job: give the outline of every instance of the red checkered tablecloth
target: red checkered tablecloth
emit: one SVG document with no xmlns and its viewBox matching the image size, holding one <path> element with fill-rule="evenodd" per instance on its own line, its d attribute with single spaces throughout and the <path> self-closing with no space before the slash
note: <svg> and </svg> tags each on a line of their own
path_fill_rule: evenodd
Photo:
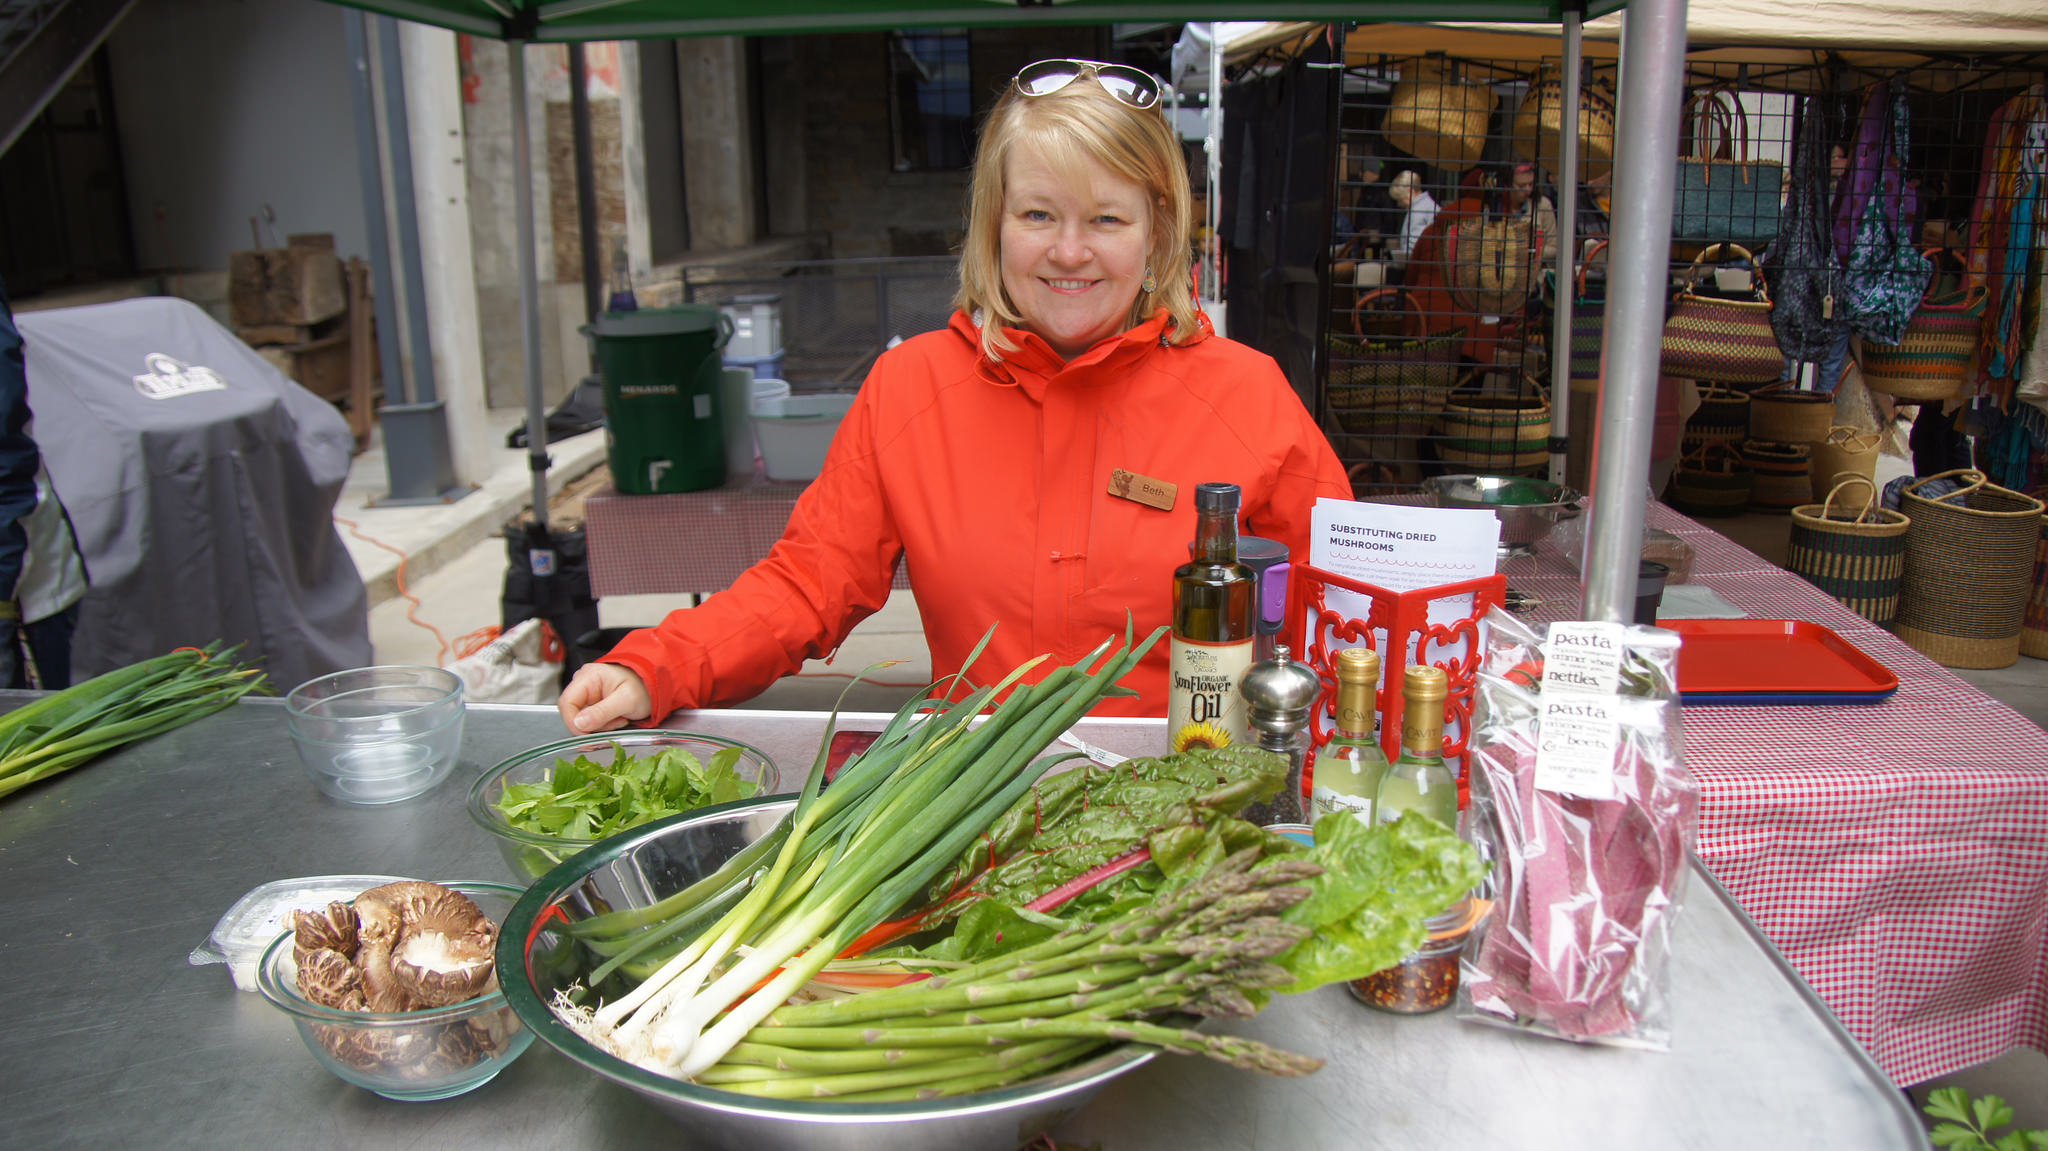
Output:
<svg viewBox="0 0 2048 1151">
<path fill-rule="evenodd" d="M 727 587 L 747 568 L 764 557 L 783 532 L 804 484 L 771 482 L 761 478 L 697 492 L 624 496 L 607 487 L 589 496 L 585 504 L 585 532 L 592 592 L 595 597 L 635 594 L 689 594 L 715 592 Z M 894 587 L 908 588 L 905 567 L 898 563 Z"/>
<path fill-rule="evenodd" d="M 1896 1083 L 1916 1083 L 1991 1059 L 2020 1044 L 2048 1051 L 2048 733 L 1797 577 L 1675 511 L 1652 506 L 1648 525 L 1677 533 L 1696 549 L 1692 581 L 1707 585 L 1752 617 L 1804 619 L 1830 628 L 1899 675 L 1899 692 L 1882 704 L 1854 706 L 1693 706 L 1684 710 L 1684 751 L 1702 795 L 1698 855 Z M 1510 586 L 1540 599 L 1534 618 L 1565 618 L 1577 612 L 1579 581 L 1560 553 L 1548 547 L 1502 566 Z"/>
</svg>

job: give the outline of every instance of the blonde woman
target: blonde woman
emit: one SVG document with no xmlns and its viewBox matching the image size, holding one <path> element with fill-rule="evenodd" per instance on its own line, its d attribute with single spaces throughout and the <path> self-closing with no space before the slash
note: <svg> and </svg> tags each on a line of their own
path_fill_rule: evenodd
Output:
<svg viewBox="0 0 2048 1151">
<path fill-rule="evenodd" d="M 1343 467 L 1271 358 L 1216 335 L 1192 295 L 1189 186 L 1179 140 L 1162 114 L 1160 82 L 1138 69 L 1091 61 L 1051 60 L 1022 69 L 987 117 L 974 169 L 955 314 L 946 328 L 909 339 L 879 357 L 779 543 L 729 589 L 627 636 L 604 660 L 581 668 L 558 702 L 570 729 L 587 733 L 664 718 L 672 709 L 737 704 L 832 648 L 886 598 L 898 558 L 906 562 L 937 675 L 954 672 L 993 623 L 996 635 L 968 677 L 985 684 L 1041 652 L 1069 662 L 1136 620 L 1140 635 L 1169 620 L 1171 571 L 1186 560 L 1194 529 L 1193 487 L 1214 480 L 1240 485 L 1242 530 L 1281 541 L 1304 558 L 1314 500 L 1351 495 Z M 1164 714 L 1164 644 L 1124 682 L 1140 694 L 1104 702 L 1101 713 Z"/>
</svg>

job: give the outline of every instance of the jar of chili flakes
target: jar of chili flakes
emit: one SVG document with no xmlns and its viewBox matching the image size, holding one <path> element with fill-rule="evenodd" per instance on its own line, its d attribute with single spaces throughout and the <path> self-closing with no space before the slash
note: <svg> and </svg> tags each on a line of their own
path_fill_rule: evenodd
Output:
<svg viewBox="0 0 2048 1151">
<path fill-rule="evenodd" d="M 1437 1011 L 1451 1004 L 1458 988 L 1460 955 L 1469 931 L 1460 929 L 1440 937 L 1434 934 L 1422 946 L 1393 966 L 1346 984 L 1353 996 L 1371 1007 L 1397 1014 L 1417 1015 Z M 1462 927 L 1463 915 L 1457 917 Z"/>
</svg>

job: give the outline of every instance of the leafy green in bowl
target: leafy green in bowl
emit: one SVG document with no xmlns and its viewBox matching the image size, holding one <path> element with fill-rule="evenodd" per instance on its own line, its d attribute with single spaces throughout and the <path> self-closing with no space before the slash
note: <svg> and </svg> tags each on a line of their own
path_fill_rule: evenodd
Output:
<svg viewBox="0 0 2048 1151">
<path fill-rule="evenodd" d="M 473 820 L 491 833 L 519 881 L 530 882 L 563 861 L 611 835 L 680 813 L 778 791 L 780 774 L 766 754 L 743 743 L 705 734 L 649 729 L 570 738 L 531 749 L 508 758 L 482 775 L 472 787 L 467 807 Z"/>
</svg>

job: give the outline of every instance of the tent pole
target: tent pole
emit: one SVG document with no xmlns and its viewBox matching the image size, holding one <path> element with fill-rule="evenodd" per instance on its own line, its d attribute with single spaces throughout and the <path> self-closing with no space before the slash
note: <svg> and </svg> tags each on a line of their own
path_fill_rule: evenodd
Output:
<svg viewBox="0 0 2048 1151">
<path fill-rule="evenodd" d="M 403 396 L 404 389 L 386 212 L 369 55 L 368 15 L 354 8 L 345 11 L 346 43 L 350 61 L 359 176 L 362 186 L 365 228 L 373 280 L 375 324 L 384 337 L 378 341 L 381 375 L 387 391 Z"/>
<path fill-rule="evenodd" d="M 1563 15 L 1563 75 L 1557 183 L 1559 197 L 1556 207 L 1558 234 L 1554 278 L 1554 320 L 1551 344 L 1551 393 L 1553 410 L 1549 480 L 1561 484 L 1566 481 L 1570 443 L 1570 412 L 1574 399 L 1570 386 L 1570 359 L 1577 243 L 1576 230 L 1582 66 L 1582 11 L 1577 3 L 1567 3 Z"/>
<path fill-rule="evenodd" d="M 1687 0 L 1633 0 L 1624 18 L 1605 337 L 1603 386 L 1592 470 L 1593 493 L 1582 577 L 1582 619 L 1624 622 L 1632 620 L 1645 510 L 1644 499 L 1654 424 L 1668 268 L 1678 135 L 1685 69 Z"/>
<path fill-rule="evenodd" d="M 537 531 L 530 539 L 547 540 L 547 491 L 546 414 L 544 409 L 534 206 L 524 41 L 507 41 L 513 144 L 516 238 L 520 284 L 521 330 L 526 392 L 529 465 L 532 475 L 532 510 Z M 535 575 L 553 574 L 552 553 L 534 558 Z"/>
</svg>

